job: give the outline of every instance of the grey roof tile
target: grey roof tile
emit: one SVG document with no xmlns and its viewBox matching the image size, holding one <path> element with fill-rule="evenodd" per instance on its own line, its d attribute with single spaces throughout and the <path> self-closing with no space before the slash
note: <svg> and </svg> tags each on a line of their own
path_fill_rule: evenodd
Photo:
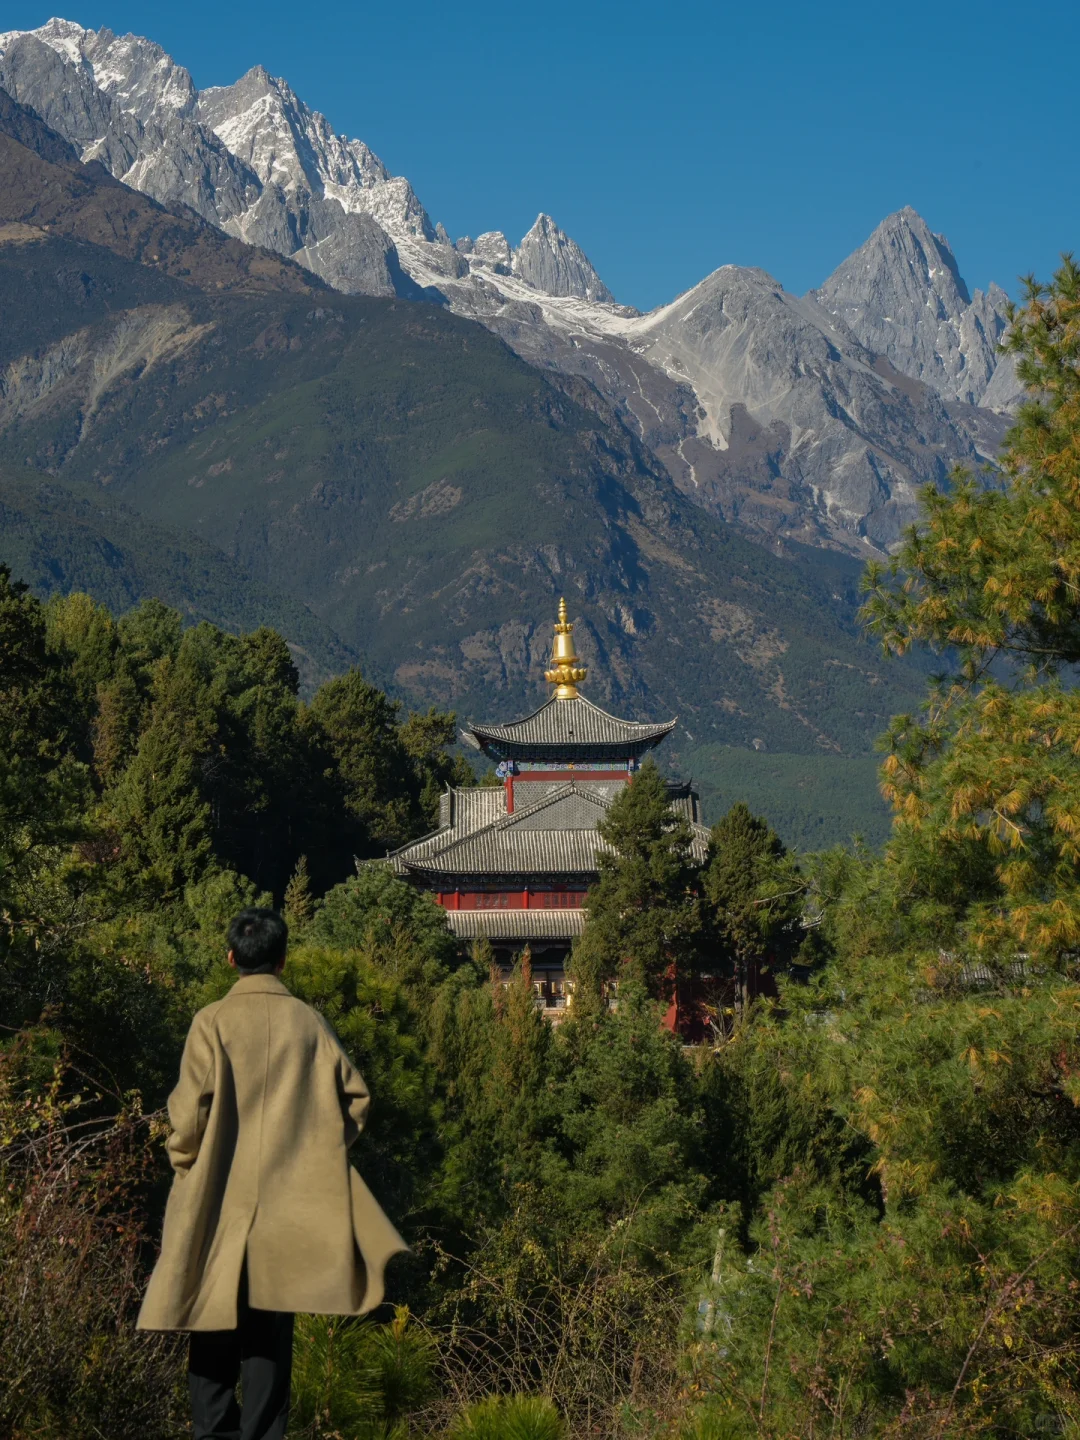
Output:
<svg viewBox="0 0 1080 1440">
<path fill-rule="evenodd" d="M 662 741 L 675 726 L 676 720 L 654 724 L 627 721 L 608 714 L 580 695 L 570 699 L 552 698 L 532 714 L 520 720 L 498 725 L 470 724 L 470 732 L 482 746 L 490 746 L 501 751 L 518 752 L 519 758 L 532 749 L 540 759 L 550 751 L 559 751 L 570 757 L 578 748 L 609 748 L 614 756 L 641 753 Z"/>
<path fill-rule="evenodd" d="M 611 851 L 596 829 L 613 800 L 612 785 L 579 779 L 567 782 L 515 785 L 515 793 L 533 791 L 532 803 L 517 804 L 512 815 L 506 812 L 503 787 L 484 787 L 451 791 L 453 824 L 396 851 L 390 858 L 397 872 L 436 876 L 595 875 L 599 869 L 599 855 Z M 699 860 L 704 858 L 709 833 L 696 823 L 693 827 L 692 853 Z M 676 793 L 672 801 L 683 814 L 687 797 Z"/>
<path fill-rule="evenodd" d="M 493 910 L 447 911 L 447 921 L 452 932 L 460 938 L 471 939 L 482 935 L 492 939 L 570 939 L 581 933 L 584 927 L 584 911 L 580 909 L 554 910 Z"/>
</svg>

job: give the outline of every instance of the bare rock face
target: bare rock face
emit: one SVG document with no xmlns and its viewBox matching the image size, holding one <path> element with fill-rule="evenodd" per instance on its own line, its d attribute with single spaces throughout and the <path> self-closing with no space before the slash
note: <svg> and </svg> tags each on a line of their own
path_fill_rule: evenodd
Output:
<svg viewBox="0 0 1080 1440">
<path fill-rule="evenodd" d="M 970 295 L 945 236 L 934 234 L 915 210 L 907 207 L 886 218 L 866 241 L 810 297 L 844 322 L 863 345 L 886 358 L 901 372 L 930 384 L 947 398 L 979 405 L 999 361 L 997 348 L 1006 327 L 1005 308 L 1008 298 L 998 286 Z"/>
<path fill-rule="evenodd" d="M 1010 354 L 1005 354 L 1000 359 L 980 402 L 983 408 L 1006 417 L 1011 417 L 1027 396 L 1023 385 L 1017 375 L 1014 357 Z"/>
<path fill-rule="evenodd" d="M 497 269 L 501 267 L 502 273 L 510 273 L 512 261 L 512 251 L 506 236 L 500 231 L 481 233 L 471 245 L 467 253 L 474 257 L 477 261 L 485 263 Z"/>
<path fill-rule="evenodd" d="M 553 296 L 572 296 L 591 301 L 610 302 L 614 299 L 579 246 L 557 226 L 550 216 L 541 213 L 530 230 L 523 238 L 513 257 L 513 271 L 540 291 Z"/>
<path fill-rule="evenodd" d="M 700 407 L 693 444 L 680 447 L 690 475 L 682 475 L 683 488 L 696 489 L 699 500 L 733 521 L 780 536 L 807 541 L 887 550 L 915 517 L 918 486 L 929 480 L 943 481 L 954 463 L 981 464 L 986 437 L 951 414 L 934 388 L 908 379 L 886 360 L 866 349 L 844 325 L 809 299 L 791 296 L 764 271 L 726 265 L 667 307 L 629 323 L 626 334 L 636 353 L 692 387 Z"/>
<path fill-rule="evenodd" d="M 0 226 L 10 242 L 39 243 L 50 237 L 98 247 L 193 288 L 220 293 L 327 293 L 311 274 L 277 254 L 239 242 L 183 206 L 170 210 L 117 181 L 99 164 L 83 165 L 76 149 L 43 123 L 35 112 L 18 104 L 0 87 Z M 12 341 L 11 323 L 0 328 L 0 340 Z M 71 293 L 78 297 L 83 289 L 81 280 Z"/>
</svg>

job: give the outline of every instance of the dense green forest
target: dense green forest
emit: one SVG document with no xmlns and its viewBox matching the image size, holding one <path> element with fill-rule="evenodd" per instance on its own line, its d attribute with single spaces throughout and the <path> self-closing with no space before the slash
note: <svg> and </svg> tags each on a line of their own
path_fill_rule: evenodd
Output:
<svg viewBox="0 0 1080 1440">
<path fill-rule="evenodd" d="M 163 1206 L 162 1109 L 191 1012 L 228 986 L 221 934 L 232 911 L 263 894 L 284 905 L 293 935 L 286 982 L 326 1014 L 367 1076 L 375 1102 L 357 1162 L 413 1246 L 390 1276 L 396 1310 L 359 1322 L 300 1321 L 292 1433 L 327 1440 L 802 1437 L 1074 1434 L 1080 1426 L 1080 851 L 1080 704 L 1068 681 L 1080 649 L 1080 270 L 1068 261 L 1048 288 L 1033 285 L 1010 339 L 1032 396 L 1012 434 L 1001 485 L 961 477 L 935 492 L 893 566 L 867 573 L 866 622 L 890 651 L 929 646 L 943 664 L 920 712 L 896 718 L 883 740 L 882 780 L 894 827 L 882 854 L 857 848 L 795 855 L 742 803 L 727 811 L 700 865 L 650 766 L 603 822 L 613 852 L 589 898 L 570 1019 L 553 1031 L 533 1006 L 527 954 L 507 987 L 493 980 L 485 951 L 459 953 L 432 903 L 368 860 L 429 824 L 442 785 L 465 780 L 448 754 L 453 718 L 440 712 L 405 714 L 354 670 L 302 699 L 288 646 L 268 628 L 237 637 L 148 601 L 118 619 L 80 594 L 41 603 L 4 572 L 0 584 L 0 1166 L 0 1429 L 22 1440 L 182 1436 L 182 1349 L 131 1328 Z M 708 1042 L 686 1048 L 657 1022 L 672 986 L 699 972 L 728 980 Z M 768 971 L 776 997 L 753 999 L 749 977 Z"/>
</svg>

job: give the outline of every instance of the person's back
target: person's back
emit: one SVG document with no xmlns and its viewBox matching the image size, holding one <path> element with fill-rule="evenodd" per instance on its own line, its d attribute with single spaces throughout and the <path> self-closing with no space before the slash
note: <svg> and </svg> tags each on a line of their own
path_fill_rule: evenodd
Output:
<svg viewBox="0 0 1080 1440">
<path fill-rule="evenodd" d="M 191 1386 L 196 1440 L 242 1435 L 244 1440 L 284 1435 L 293 1312 L 361 1315 L 382 1299 L 384 1265 L 404 1244 L 347 1160 L 347 1151 L 363 1124 L 370 1100 L 362 1078 L 321 1016 L 289 993 L 279 978 L 288 937 L 284 922 L 273 911 L 245 911 L 230 926 L 230 958 L 241 974 L 227 997 L 197 1012 L 188 1035 L 179 1082 L 168 1103 L 172 1132 L 167 1148 L 176 1173 L 166 1212 L 162 1249 L 138 1321 L 142 1329 L 192 1331 Z M 233 1392 L 242 1367 L 245 1399 L 242 1422 Z"/>
</svg>

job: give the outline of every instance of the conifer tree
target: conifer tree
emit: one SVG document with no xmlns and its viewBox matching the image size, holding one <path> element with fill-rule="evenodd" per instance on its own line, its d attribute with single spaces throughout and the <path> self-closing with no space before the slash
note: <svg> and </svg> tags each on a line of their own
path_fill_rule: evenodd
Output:
<svg viewBox="0 0 1080 1440">
<path fill-rule="evenodd" d="M 428 896 L 394 874 L 387 864 L 375 862 L 361 865 L 354 876 L 329 890 L 316 905 L 309 933 L 314 941 L 343 948 L 388 947 L 396 933 L 407 934 L 415 951 L 429 970 L 429 978 L 434 982 L 455 962 L 458 944 L 448 928 L 445 911 Z"/>
<path fill-rule="evenodd" d="M 430 707 L 426 713 L 412 712 L 400 726 L 399 734 L 403 748 L 411 763 L 415 800 L 420 826 L 432 829 L 438 822 L 440 799 L 446 787 L 469 787 L 476 783 L 472 769 L 463 757 L 449 755 L 448 750 L 456 741 L 456 715 L 452 712 L 442 712 Z"/>
<path fill-rule="evenodd" d="M 291 876 L 284 897 L 284 917 L 291 931 L 298 930 L 306 926 L 312 919 L 314 912 L 314 904 L 310 886 L 310 876 L 306 855 L 301 855 Z"/>
<path fill-rule="evenodd" d="M 783 843 L 764 819 L 754 816 L 744 802 L 737 802 L 711 830 L 708 856 L 702 875 L 702 888 L 720 956 L 735 979 L 737 1004 L 745 1010 L 752 976 L 768 963 L 779 964 L 790 958 L 796 944 L 797 910 L 790 904 L 763 905 L 759 890 L 767 867 L 784 857 Z"/>
<path fill-rule="evenodd" d="M 595 1009 L 604 984 L 617 978 L 642 984 L 654 998 L 670 999 L 678 979 L 696 966 L 702 935 L 701 906 L 694 889 L 697 870 L 690 853 L 691 831 L 687 821 L 673 809 L 665 782 L 650 759 L 616 799 L 598 829 L 610 852 L 600 854 L 600 880 L 590 889 L 586 902 L 587 924 L 573 951 L 574 1005 L 578 1015 Z"/>
<path fill-rule="evenodd" d="M 341 791 L 347 813 L 352 820 L 354 852 L 364 859 L 391 845 L 403 842 L 409 835 L 409 801 L 401 785 L 410 768 L 398 729 L 399 705 L 354 670 L 325 683 L 315 695 L 307 712 L 330 759 L 325 778 Z"/>
<path fill-rule="evenodd" d="M 11 760 L 17 759 L 30 766 L 49 765 L 62 753 L 70 739 L 74 696 L 69 676 L 50 658 L 46 626 L 41 604 L 30 593 L 26 584 L 13 580 L 9 566 L 0 563 L 0 724 L 3 728 L 4 754 Z"/>
<path fill-rule="evenodd" d="M 186 885 L 200 878 L 212 862 L 212 813 L 201 784 L 206 766 L 213 764 L 217 731 L 217 705 L 204 650 L 196 644 L 182 645 L 175 660 L 165 655 L 154 666 L 149 723 L 141 736 L 135 757 L 105 801 L 108 818 L 119 837 L 122 850 L 122 871 L 128 881 L 148 898 L 177 896 Z"/>
<path fill-rule="evenodd" d="M 899 653 L 920 642 L 957 659 L 952 672 L 935 682 L 923 717 L 899 716 L 888 735 L 884 789 L 897 814 L 892 855 L 919 891 L 953 912 L 976 944 L 1058 957 L 1080 942 L 1080 701 L 1060 672 L 1080 659 L 1080 267 L 1067 255 L 1050 286 L 1026 281 L 1026 304 L 1013 313 L 1008 345 L 1029 392 L 1001 457 L 1004 483 L 984 485 L 960 471 L 947 492 L 930 486 L 922 494 L 925 519 L 912 529 L 891 568 L 869 567 L 866 617 L 887 648 Z"/>
</svg>

